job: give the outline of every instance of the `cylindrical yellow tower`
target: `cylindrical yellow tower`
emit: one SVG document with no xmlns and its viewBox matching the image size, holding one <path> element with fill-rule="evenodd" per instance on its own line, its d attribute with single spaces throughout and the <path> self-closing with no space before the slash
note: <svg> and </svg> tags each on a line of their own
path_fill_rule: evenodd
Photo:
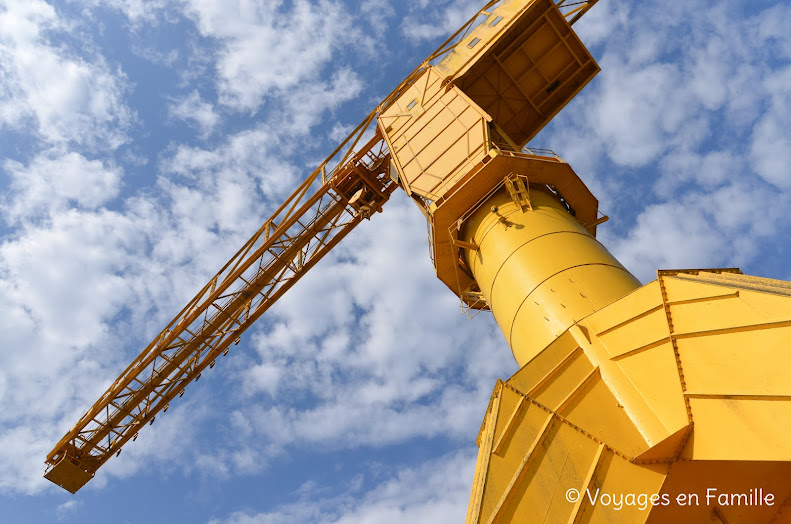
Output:
<svg viewBox="0 0 791 524">
<path fill-rule="evenodd" d="M 556 197 L 543 188 L 530 186 L 529 198 L 531 209 L 521 210 L 504 187 L 484 202 L 464 223 L 460 235 L 464 241 L 480 246 L 477 251 L 467 250 L 467 263 L 508 342 L 520 367 L 525 364 L 575 323 L 640 286 L 640 282 L 615 259 L 604 246 L 585 230 Z"/>
</svg>

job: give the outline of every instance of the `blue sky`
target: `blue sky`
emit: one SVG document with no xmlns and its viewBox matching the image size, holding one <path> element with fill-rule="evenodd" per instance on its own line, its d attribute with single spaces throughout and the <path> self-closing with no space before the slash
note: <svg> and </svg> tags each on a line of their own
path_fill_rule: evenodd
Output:
<svg viewBox="0 0 791 524">
<path fill-rule="evenodd" d="M 74 497 L 42 479 L 45 455 L 127 364 L 259 226 L 274 208 L 395 85 L 484 2 L 469 0 L 345 0 L 88 0 L 82 1 L 0 0 L 0 495 L 0 522 L 245 523 L 460 522 L 465 514 L 477 449 L 474 441 L 495 380 L 517 371 L 501 334 L 487 313 L 468 321 L 454 296 L 432 275 L 422 214 L 398 194 L 381 214 L 360 226 L 253 327 L 223 360 Z M 574 27 L 602 66 L 602 72 L 532 143 L 565 157 L 598 197 L 610 221 L 599 228 L 599 238 L 645 283 L 658 269 L 737 266 L 751 274 L 789 280 L 791 173 L 791 6 L 784 2 L 727 0 L 714 2 L 603 0 Z"/>
</svg>

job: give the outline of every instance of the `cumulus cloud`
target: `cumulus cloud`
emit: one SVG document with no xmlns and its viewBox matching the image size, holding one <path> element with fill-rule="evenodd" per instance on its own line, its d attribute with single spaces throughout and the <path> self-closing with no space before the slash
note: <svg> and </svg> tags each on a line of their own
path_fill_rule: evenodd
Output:
<svg viewBox="0 0 791 524">
<path fill-rule="evenodd" d="M 122 12 L 134 26 L 145 23 L 148 24 L 157 24 L 163 12 L 170 2 L 167 0 L 105 0 L 105 3 Z"/>
<path fill-rule="evenodd" d="M 195 90 L 186 96 L 170 104 L 169 111 L 171 117 L 180 120 L 186 121 L 197 126 L 201 132 L 202 138 L 207 138 L 212 132 L 220 120 L 220 116 L 214 109 L 213 105 L 203 100 L 199 92 Z"/>
<path fill-rule="evenodd" d="M 324 111 L 337 109 L 342 103 L 355 99 L 362 91 L 363 83 L 358 74 L 348 68 L 341 68 L 333 73 L 331 77 L 326 81 L 305 84 L 295 88 L 283 96 L 285 107 L 279 117 L 282 121 L 281 128 L 293 135 L 300 136 L 305 136 L 322 120 Z"/>
<path fill-rule="evenodd" d="M 0 351 L 0 443 L 4 469 L 0 477 L 0 492 L 38 493 L 48 484 L 41 478 L 43 457 L 146 343 L 261 223 L 260 193 L 256 191 L 257 176 L 268 176 L 269 170 L 254 170 L 254 158 L 271 168 L 276 163 L 266 161 L 258 140 L 241 134 L 216 153 L 169 163 L 165 169 L 174 179 L 162 179 L 156 191 L 119 197 L 124 171 L 108 161 L 90 160 L 80 153 L 48 150 L 34 157 L 28 164 L 7 160 L 2 164 L 11 181 L 3 200 L 3 218 L 15 228 L 0 241 L 0 340 L 13 351 Z M 148 439 L 141 437 L 131 453 L 99 476 L 129 476 L 145 465 L 163 463 L 180 456 L 179 452 L 199 418 L 200 405 L 169 412 L 166 423 Z M 198 460 L 198 451 L 179 462 L 189 464 Z M 248 163 L 233 168 L 229 161 Z M 247 147 L 248 156 L 239 154 Z"/>
<path fill-rule="evenodd" d="M 425 0 L 417 0 L 410 2 L 410 15 L 405 18 L 401 28 L 404 35 L 411 40 L 417 42 L 429 40 L 436 40 L 445 38 L 456 32 L 459 28 L 481 9 L 483 3 L 476 0 L 445 0 L 438 2 L 429 2 Z"/>
<path fill-rule="evenodd" d="M 583 18 L 578 25 L 579 32 L 593 34 L 593 50 L 599 54 L 603 73 L 550 125 L 549 140 L 564 145 L 562 154 L 602 198 L 602 206 L 616 223 L 601 227 L 602 238 L 641 279 L 650 280 L 657 268 L 729 266 L 752 263 L 758 246 L 770 236 L 788 229 L 785 219 L 774 210 L 791 199 L 788 189 L 788 137 L 791 127 L 784 117 L 789 111 L 788 59 L 781 53 L 766 53 L 766 48 L 783 49 L 789 39 L 767 19 L 785 9 L 775 5 L 745 21 L 734 15 L 738 1 L 707 5 L 706 9 L 688 9 L 679 2 L 661 9 L 652 4 L 613 4 L 606 8 L 609 20 L 602 20 L 602 12 Z M 755 202 L 769 202 L 769 212 L 756 212 Z"/>
<path fill-rule="evenodd" d="M 77 152 L 61 153 L 53 150 L 36 156 L 28 166 L 7 159 L 3 167 L 10 177 L 12 197 L 5 195 L 6 204 L 3 211 L 7 221 L 14 222 L 22 219 L 42 216 L 48 216 L 71 207 L 94 210 L 119 194 L 121 182 L 121 173 L 117 167 L 108 167 L 98 160 L 89 160 Z"/>
<path fill-rule="evenodd" d="M 674 88 L 680 83 L 681 73 L 674 66 L 650 62 L 641 67 L 628 67 L 617 58 L 609 59 L 605 58 L 602 65 L 611 73 L 604 77 L 601 87 L 602 96 L 598 99 L 592 117 L 591 126 L 608 146 L 608 153 L 616 164 L 633 167 L 643 165 L 654 159 L 668 146 L 692 103 L 687 94 Z"/>
<path fill-rule="evenodd" d="M 69 48 L 52 44 L 52 36 L 69 32 L 69 22 L 61 18 L 56 10 L 49 4 L 40 0 L 28 1 L 10 0 L 0 13 L 0 125 L 19 131 L 31 124 L 40 138 L 50 144 L 74 143 L 84 146 L 116 148 L 127 140 L 126 130 L 133 118 L 132 113 L 124 103 L 123 97 L 128 87 L 125 75 L 119 70 L 109 65 L 101 55 L 78 56 Z"/>
<path fill-rule="evenodd" d="M 782 70 L 768 76 L 765 81 L 764 86 L 769 97 L 768 107 L 754 127 L 750 150 L 756 171 L 763 179 L 781 189 L 786 190 L 791 189 L 791 123 L 786 116 L 791 113 L 791 65 Z"/>
<path fill-rule="evenodd" d="M 245 231 L 251 234 L 260 226 L 266 216 L 263 209 L 253 209 L 260 206 L 259 199 L 263 197 L 276 206 L 295 188 L 303 174 L 278 152 L 289 150 L 292 145 L 282 142 L 274 127 L 261 126 L 230 136 L 216 147 L 206 148 L 178 145 L 163 159 L 161 166 L 164 173 L 179 178 L 174 181 L 164 177 L 161 182 L 168 192 L 173 195 L 176 211 L 184 220 L 210 228 L 218 227 L 222 230 Z"/>
<path fill-rule="evenodd" d="M 217 40 L 221 46 L 217 59 L 218 89 L 221 102 L 237 110 L 256 111 L 272 91 L 288 91 L 307 81 L 316 81 L 338 47 L 351 45 L 356 38 L 363 39 L 362 35 L 356 34 L 342 2 L 326 0 L 315 2 L 297 0 L 287 7 L 277 0 L 254 3 L 240 1 L 190 0 L 187 4 L 187 12 L 194 20 L 202 35 Z"/>
<path fill-rule="evenodd" d="M 43 1 L 6 3 L 0 14 L 0 131 L 23 139 L 4 152 L 2 215 L 9 227 L 0 241 L 0 338 L 12 351 L 0 351 L 0 492 L 48 494 L 41 476 L 43 456 L 126 364 L 222 264 L 310 169 L 327 141 L 345 136 L 347 108 L 366 90 L 385 62 L 406 62 L 411 50 L 454 30 L 481 6 L 472 0 L 398 3 L 365 0 L 358 11 L 338 1 L 257 2 L 196 0 L 174 4 L 127 0 L 112 3 L 130 22 L 119 26 L 165 38 L 161 14 L 178 18 L 178 59 L 190 65 L 163 80 L 151 110 L 197 127 L 199 134 L 175 139 L 149 127 L 133 138 L 131 92 L 151 63 L 99 50 L 99 24 L 90 30 Z M 236 483 L 258 474 L 284 502 L 228 498 L 206 512 L 219 524 L 292 521 L 343 522 L 456 522 L 464 517 L 474 465 L 473 442 L 496 377 L 509 375 L 515 365 L 502 336 L 486 312 L 469 322 L 459 313 L 457 299 L 432 275 L 422 215 L 401 195 L 351 235 L 262 318 L 237 347 L 117 459 L 112 459 L 88 489 L 104 490 L 111 479 L 134 479 L 153 468 L 161 478 L 183 475 L 182 499 L 193 502 L 201 478 L 217 490 L 236 491 Z M 644 281 L 661 267 L 762 264 L 775 236 L 788 233 L 788 127 L 791 44 L 785 25 L 790 8 L 780 4 L 761 12 L 739 1 L 708 5 L 600 2 L 578 25 L 605 70 L 539 137 L 540 145 L 555 148 L 595 190 L 612 221 L 600 229 L 605 243 Z M 357 476 L 337 486 L 305 470 L 291 471 L 304 488 L 289 494 L 274 481 L 306 449 L 319 455 L 370 453 L 401 464 L 381 478 L 366 464 L 355 464 Z M 465 449 L 420 465 L 400 452 L 428 441 L 442 450 Z M 149 59 L 172 66 L 172 48 L 151 37 Z M 377 56 L 357 25 L 363 19 L 377 26 Z M 731 16 L 731 9 L 749 7 L 749 18 Z M 138 492 L 130 488 L 118 496 L 134 500 Z M 59 513 L 68 517 L 75 508 L 64 504 Z M 153 160 L 141 169 L 140 153 Z M 63 502 L 41 496 L 53 508 Z"/>
<path fill-rule="evenodd" d="M 108 384 L 110 373 L 120 365 L 123 355 L 108 349 L 122 344 L 119 335 L 108 327 L 108 322 L 131 297 L 126 280 L 116 274 L 128 268 L 129 261 L 123 254 L 138 241 L 127 220 L 113 213 L 72 210 L 53 216 L 49 225 L 29 228 L 16 239 L 5 239 L 0 246 L 0 337 L 9 351 L 0 352 L 0 381 L 3 385 L 0 438 L 4 443 L 2 449 L 4 469 L 0 479 L 0 491 L 14 490 L 31 493 L 42 489 L 41 468 L 42 458 L 80 414 L 79 410 L 89 405 Z"/>
<path fill-rule="evenodd" d="M 386 24 L 388 19 L 392 18 L 396 13 L 391 3 L 387 0 L 363 0 L 360 6 L 360 10 L 362 14 L 369 18 L 373 27 L 379 30 L 386 30 L 387 28 Z"/>
<path fill-rule="evenodd" d="M 356 39 L 341 3 L 268 4 L 279 16 L 240 3 L 230 6 L 196 1 L 187 7 L 203 36 L 214 41 L 216 79 L 221 102 L 232 109 L 252 110 L 273 100 L 283 108 L 209 146 L 176 142 L 145 154 L 157 160 L 154 184 L 139 189 L 131 173 L 141 166 L 129 150 L 114 153 L 126 141 L 132 117 L 125 100 L 130 90 L 120 69 L 114 71 L 87 34 L 76 48 L 70 38 L 83 27 L 44 2 L 10 4 L 0 15 L 5 28 L 2 56 L 5 130 L 36 137 L 35 146 L 1 162 L 9 183 L 3 199 L 3 217 L 11 227 L 0 243 L 0 339 L 18 351 L 0 352 L 0 458 L 6 467 L 0 475 L 0 492 L 39 494 L 49 485 L 41 478 L 43 457 L 133 356 L 236 249 L 306 171 L 305 151 L 315 154 L 309 143 L 288 141 L 282 132 L 298 136 L 319 123 L 321 114 L 355 98 L 363 88 L 361 77 L 353 67 L 325 68 L 339 50 L 365 47 L 365 39 Z M 110 477 L 125 478 L 154 465 L 164 472 L 172 470 L 209 472 L 223 478 L 260 472 L 269 458 L 293 451 L 295 443 L 313 441 L 338 447 L 343 431 L 359 431 L 367 418 L 380 424 L 378 431 L 363 432 L 353 445 L 383 446 L 421 436 L 458 437 L 476 429 L 497 372 L 510 364 L 506 351 L 493 359 L 485 356 L 492 344 L 455 334 L 450 346 L 438 343 L 463 320 L 449 291 L 439 291 L 428 261 L 421 215 L 403 202 L 393 204 L 393 217 L 384 228 L 372 226 L 322 264 L 326 273 L 305 281 L 281 311 L 253 331 L 257 355 L 229 357 L 228 371 L 215 374 L 228 382 L 233 408 L 213 410 L 214 399 L 201 394 L 176 407 L 102 470 L 90 489 L 102 489 Z M 163 98 L 163 113 L 195 123 L 207 135 L 225 124 L 197 89 L 178 88 L 187 98 Z M 405 325 L 416 321 L 401 301 L 447 309 L 428 329 L 410 329 L 396 345 L 388 316 Z M 138 30 L 162 3 L 115 2 Z M 209 424 L 236 430 L 224 449 L 200 441 L 199 430 Z M 256 406 L 262 397 L 298 391 L 309 403 Z M 268 411 L 281 417 L 293 438 L 266 429 Z M 416 429 L 435 407 L 444 413 L 427 430 Z M 430 285 L 434 291 L 409 291 L 402 278 Z M 469 353 L 481 355 L 474 372 L 460 356 Z M 421 252 L 422 267 L 412 268 L 413 252 Z M 359 403 L 352 401 L 355 384 L 364 395 Z M 376 252 L 396 247 L 397 257 Z M 409 234 L 399 230 L 405 221 L 412 225 Z M 236 438 L 251 434 L 257 444 Z M 36 59 L 46 68 L 33 72 Z"/>
<path fill-rule="evenodd" d="M 56 509 L 56 515 L 59 521 L 67 518 L 75 512 L 76 512 L 79 507 L 79 503 L 74 500 L 70 500 L 59 505 Z"/>
<path fill-rule="evenodd" d="M 100 176 L 89 178 L 98 194 L 84 206 L 75 201 L 69 204 L 67 190 L 47 204 L 49 216 L 45 220 L 21 224 L 16 233 L 0 242 L 0 338 L 11 351 L 0 352 L 0 439 L 4 444 L 0 450 L 5 468 L 0 476 L 0 491 L 36 493 L 48 485 L 41 477 L 43 457 L 88 406 L 92 405 L 119 372 L 238 246 L 241 238 L 230 233 L 221 239 L 205 227 L 182 227 L 185 216 L 167 210 L 177 190 L 148 197 L 131 197 L 124 201 L 124 212 L 112 211 L 99 204 L 108 191 Z M 187 416 L 175 409 L 152 442 L 144 439 L 126 461 L 107 468 L 109 474 L 126 476 L 152 462 L 171 460 L 188 440 L 189 428 L 198 421 L 199 406 L 193 406 Z M 38 193 L 25 186 L 11 198 L 9 209 L 24 209 L 22 201 L 37 202 Z"/>
<path fill-rule="evenodd" d="M 366 486 L 366 478 L 356 478 L 343 487 L 345 492 L 338 495 L 328 496 L 320 492 L 315 494 L 313 486 L 306 485 L 299 495 L 305 500 L 292 504 L 285 504 L 266 513 L 236 512 L 226 517 L 209 519 L 209 524 L 264 524 L 288 522 L 312 522 L 326 524 L 344 524 L 348 523 L 375 524 L 386 522 L 411 522 L 417 524 L 439 524 L 460 522 L 465 518 L 470 489 L 467 479 L 471 478 L 475 465 L 475 455 L 466 451 L 444 456 L 415 467 L 401 467 L 385 479 L 372 486 Z"/>
</svg>

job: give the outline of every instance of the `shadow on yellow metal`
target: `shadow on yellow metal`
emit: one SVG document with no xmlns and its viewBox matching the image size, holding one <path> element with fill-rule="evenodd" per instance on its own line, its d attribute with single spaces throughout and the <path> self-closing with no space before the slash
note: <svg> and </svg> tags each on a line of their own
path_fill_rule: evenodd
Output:
<svg viewBox="0 0 791 524">
<path fill-rule="evenodd" d="M 791 509 L 787 505 L 791 489 L 791 384 L 788 379 L 791 333 L 791 283 L 741 275 L 736 269 L 719 270 L 660 271 L 657 279 L 573 324 L 544 349 L 536 354 L 508 381 L 497 385 L 479 437 L 480 454 L 467 522 L 472 523 L 515 522 L 695 522 L 750 523 L 791 522 Z"/>
</svg>

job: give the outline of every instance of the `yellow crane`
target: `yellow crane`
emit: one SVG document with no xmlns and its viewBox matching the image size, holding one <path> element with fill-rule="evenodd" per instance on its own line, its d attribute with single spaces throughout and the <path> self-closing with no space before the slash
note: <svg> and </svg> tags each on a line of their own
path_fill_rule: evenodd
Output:
<svg viewBox="0 0 791 524">
<path fill-rule="evenodd" d="M 134 361 L 48 454 L 46 478 L 73 493 L 80 489 L 109 458 L 161 412 L 228 349 L 249 326 L 361 221 L 379 211 L 398 187 L 409 195 L 428 220 L 432 260 L 438 277 L 458 296 L 465 310 L 491 310 L 521 369 L 512 377 L 496 384 L 478 438 L 479 454 L 467 518 L 467 523 L 531 522 L 791 522 L 791 382 L 789 378 L 791 323 L 791 283 L 742 275 L 738 268 L 659 271 L 657 280 L 643 286 L 595 238 L 597 226 L 608 219 L 598 211 L 598 201 L 567 163 L 550 151 L 524 147 L 600 70 L 572 27 L 597 1 L 493 0 L 414 71 L 333 152 Z"/>
</svg>

